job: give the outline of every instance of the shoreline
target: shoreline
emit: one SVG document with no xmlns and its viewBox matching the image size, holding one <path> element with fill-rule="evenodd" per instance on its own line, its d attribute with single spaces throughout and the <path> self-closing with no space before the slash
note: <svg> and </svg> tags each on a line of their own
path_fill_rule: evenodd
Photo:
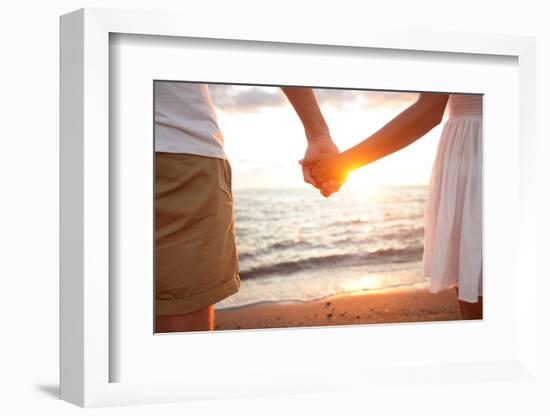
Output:
<svg viewBox="0 0 550 416">
<path fill-rule="evenodd" d="M 448 289 L 435 294 L 430 293 L 427 288 L 391 288 L 387 289 L 334 295 L 308 302 L 286 302 L 266 301 L 249 305 L 226 308 L 215 311 L 215 330 L 227 330 L 273 328 L 306 327 L 364 324 L 418 322 L 461 320 L 455 290 Z"/>
<path fill-rule="evenodd" d="M 256 306 L 262 305 L 279 304 L 277 305 L 296 304 L 307 304 L 322 301 L 329 298 L 335 298 L 351 296 L 356 296 L 370 294 L 380 294 L 395 291 L 400 291 L 421 290 L 428 287 L 423 283 L 418 283 L 414 285 L 404 285 L 394 286 L 378 289 L 367 289 L 356 291 L 351 291 L 328 295 L 309 300 L 292 299 L 284 300 L 261 300 L 256 302 L 244 304 L 242 305 L 228 306 L 218 309 L 216 309 L 216 313 L 220 312 Z"/>
</svg>

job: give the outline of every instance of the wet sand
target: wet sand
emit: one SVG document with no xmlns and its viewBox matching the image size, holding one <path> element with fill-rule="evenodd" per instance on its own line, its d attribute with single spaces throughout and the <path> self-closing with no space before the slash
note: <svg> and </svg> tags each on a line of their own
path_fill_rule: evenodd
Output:
<svg viewBox="0 0 550 416">
<path fill-rule="evenodd" d="M 391 323 L 461 320 L 454 289 L 446 290 L 436 294 L 429 293 L 427 289 L 389 289 L 381 291 L 354 293 L 334 296 L 310 302 L 300 303 L 263 303 L 216 311 L 215 319 L 216 323 L 216 330 L 326 326 L 357 324 Z"/>
</svg>

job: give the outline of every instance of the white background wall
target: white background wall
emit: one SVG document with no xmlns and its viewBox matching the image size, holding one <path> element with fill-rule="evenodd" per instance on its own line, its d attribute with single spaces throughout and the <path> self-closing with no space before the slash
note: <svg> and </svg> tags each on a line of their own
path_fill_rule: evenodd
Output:
<svg viewBox="0 0 550 416">
<path fill-rule="evenodd" d="M 298 24 L 324 24 L 333 31 L 339 25 L 368 25 L 373 22 L 389 22 L 393 25 L 463 31 L 536 35 L 538 44 L 538 133 L 539 177 L 549 178 L 550 130 L 545 119 L 550 113 L 550 107 L 545 97 L 550 91 L 550 33 L 546 1 L 412 0 L 364 2 L 342 0 L 309 2 L 207 1 L 120 0 L 83 2 L 62 0 L 40 1 L 4 2 L 0 16 L 0 141 L 0 178 L 2 197 L 0 201 L 0 278 L 3 286 L 0 295 L 1 328 L 0 357 L 0 413 L 8 415 L 45 413 L 60 414 L 79 413 L 81 409 L 58 400 L 58 77 L 59 61 L 58 16 L 81 7 L 107 7 L 145 9 L 177 10 L 195 14 L 208 24 L 208 14 L 221 13 L 238 22 L 239 18 L 279 20 L 283 26 Z M 342 394 L 212 402 L 95 410 L 101 414 L 192 414 L 295 414 L 308 410 L 315 413 L 432 414 L 426 410 L 447 414 L 493 414 L 504 411 L 534 415 L 548 413 L 550 405 L 543 403 L 543 393 L 501 383 L 481 385 L 457 385 L 455 395 L 437 386 L 396 392 L 393 387 L 382 397 L 369 397 L 368 391 L 361 397 Z M 547 180 L 544 186 L 541 179 L 539 213 L 539 253 L 548 252 L 549 221 L 541 213 L 550 211 Z M 549 277 L 549 268 L 540 257 L 539 271 Z M 540 313 L 549 316 L 549 307 L 541 303 Z M 548 352 L 548 335 L 541 332 Z M 549 286 L 545 281 L 539 291 L 546 292 Z M 548 359 L 543 356 L 544 364 L 548 375 Z"/>
</svg>

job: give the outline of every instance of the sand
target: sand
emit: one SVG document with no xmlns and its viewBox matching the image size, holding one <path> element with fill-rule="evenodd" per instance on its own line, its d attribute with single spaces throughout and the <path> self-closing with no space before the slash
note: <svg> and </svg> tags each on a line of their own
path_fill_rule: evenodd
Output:
<svg viewBox="0 0 550 416">
<path fill-rule="evenodd" d="M 438 321 L 461 320 L 454 289 L 446 290 L 436 294 L 429 293 L 427 289 L 388 289 L 374 292 L 363 292 L 334 296 L 310 302 L 300 303 L 264 303 L 216 311 L 215 319 L 216 323 L 216 330 L 224 330 L 293 327 L 332 326 L 339 325 Z"/>
</svg>

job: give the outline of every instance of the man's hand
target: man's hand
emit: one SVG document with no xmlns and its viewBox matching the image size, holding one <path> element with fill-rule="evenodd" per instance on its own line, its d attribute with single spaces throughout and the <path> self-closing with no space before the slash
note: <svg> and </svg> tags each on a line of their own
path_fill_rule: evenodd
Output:
<svg viewBox="0 0 550 416">
<path fill-rule="evenodd" d="M 340 184 L 324 185 L 315 181 L 311 174 L 311 166 L 318 160 L 321 155 L 326 154 L 338 153 L 338 150 L 332 141 L 327 124 L 323 117 L 319 107 L 312 88 L 296 87 L 280 87 L 289 100 L 303 124 L 308 144 L 304 159 L 301 161 L 304 181 L 321 190 L 322 194 L 327 197 L 332 193 L 338 190 Z"/>
<path fill-rule="evenodd" d="M 305 182 L 310 184 L 319 189 L 322 195 L 326 197 L 330 196 L 333 193 L 338 191 L 343 182 L 334 181 L 320 182 L 316 181 L 312 174 L 312 169 L 315 164 L 325 156 L 330 155 L 335 155 L 340 152 L 329 136 L 325 136 L 310 140 L 303 159 L 299 162 L 302 166 L 303 177 Z"/>
</svg>

